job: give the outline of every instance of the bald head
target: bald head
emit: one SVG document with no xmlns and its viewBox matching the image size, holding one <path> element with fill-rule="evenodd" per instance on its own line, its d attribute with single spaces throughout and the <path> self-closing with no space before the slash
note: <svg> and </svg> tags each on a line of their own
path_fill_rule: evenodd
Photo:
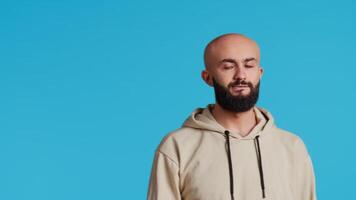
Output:
<svg viewBox="0 0 356 200">
<path fill-rule="evenodd" d="M 217 65 L 220 60 L 230 58 L 241 59 L 253 57 L 259 62 L 260 58 L 260 52 L 258 44 L 253 40 L 241 34 L 233 33 L 228 33 L 230 34 L 225 34 L 218 37 L 209 42 L 205 49 L 204 54 L 204 58 L 205 68 L 209 71 L 215 66 Z"/>
</svg>

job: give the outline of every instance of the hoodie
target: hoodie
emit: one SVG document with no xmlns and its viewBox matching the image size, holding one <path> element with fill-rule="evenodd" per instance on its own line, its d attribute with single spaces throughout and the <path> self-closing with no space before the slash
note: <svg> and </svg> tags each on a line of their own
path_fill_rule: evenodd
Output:
<svg viewBox="0 0 356 200">
<path fill-rule="evenodd" d="M 265 109 L 256 106 L 253 108 L 257 121 L 256 126 L 244 137 L 237 132 L 226 129 L 216 121 L 211 113 L 212 103 L 203 108 L 196 108 L 185 121 L 182 127 L 165 135 L 155 152 L 147 195 L 147 200 L 316 200 L 316 194 L 315 179 L 312 162 L 305 145 L 299 136 L 277 127 L 271 114 Z"/>
</svg>

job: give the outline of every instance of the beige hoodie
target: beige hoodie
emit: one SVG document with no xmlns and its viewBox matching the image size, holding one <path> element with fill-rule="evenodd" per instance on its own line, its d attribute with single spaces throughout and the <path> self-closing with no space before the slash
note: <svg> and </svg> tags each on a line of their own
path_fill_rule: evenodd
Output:
<svg viewBox="0 0 356 200">
<path fill-rule="evenodd" d="M 156 150 L 152 168 L 147 196 L 147 200 L 268 200 L 316 200 L 315 178 L 311 159 L 303 142 L 298 136 L 276 127 L 272 115 L 266 110 L 258 107 L 254 107 L 258 123 L 245 138 L 238 133 L 227 130 L 216 121 L 210 111 L 213 105 L 209 104 L 206 108 L 198 108 L 190 115 L 181 128 L 170 133 L 165 136 Z"/>
</svg>

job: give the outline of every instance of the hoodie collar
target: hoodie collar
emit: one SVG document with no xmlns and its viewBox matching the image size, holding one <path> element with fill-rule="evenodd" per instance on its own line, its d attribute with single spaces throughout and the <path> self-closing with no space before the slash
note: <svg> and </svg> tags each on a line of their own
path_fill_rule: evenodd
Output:
<svg viewBox="0 0 356 200">
<path fill-rule="evenodd" d="M 227 130 L 230 132 L 231 137 L 243 140 L 252 140 L 258 135 L 263 136 L 261 135 L 266 134 L 268 129 L 274 125 L 274 121 L 272 115 L 266 110 L 262 108 L 255 106 L 253 109 L 256 115 L 257 121 L 257 125 L 251 130 L 249 134 L 244 137 L 239 134 L 239 133 L 235 131 L 229 130 L 225 128 L 217 122 L 211 112 L 211 110 L 214 105 L 209 103 L 205 108 L 199 108 L 195 109 L 192 113 L 186 120 L 183 125 L 183 127 L 188 127 L 206 130 L 211 131 L 222 134 Z"/>
</svg>

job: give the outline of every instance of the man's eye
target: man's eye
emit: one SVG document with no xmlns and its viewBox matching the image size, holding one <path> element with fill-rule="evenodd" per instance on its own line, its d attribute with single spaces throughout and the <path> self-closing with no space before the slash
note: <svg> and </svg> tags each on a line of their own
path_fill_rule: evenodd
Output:
<svg viewBox="0 0 356 200">
<path fill-rule="evenodd" d="M 252 68 L 256 66 L 255 65 L 251 65 L 253 64 L 249 65 L 244 65 L 248 68 Z"/>
<path fill-rule="evenodd" d="M 222 68 L 227 69 L 231 69 L 235 66 L 230 65 L 232 66 L 225 66 Z"/>
</svg>

